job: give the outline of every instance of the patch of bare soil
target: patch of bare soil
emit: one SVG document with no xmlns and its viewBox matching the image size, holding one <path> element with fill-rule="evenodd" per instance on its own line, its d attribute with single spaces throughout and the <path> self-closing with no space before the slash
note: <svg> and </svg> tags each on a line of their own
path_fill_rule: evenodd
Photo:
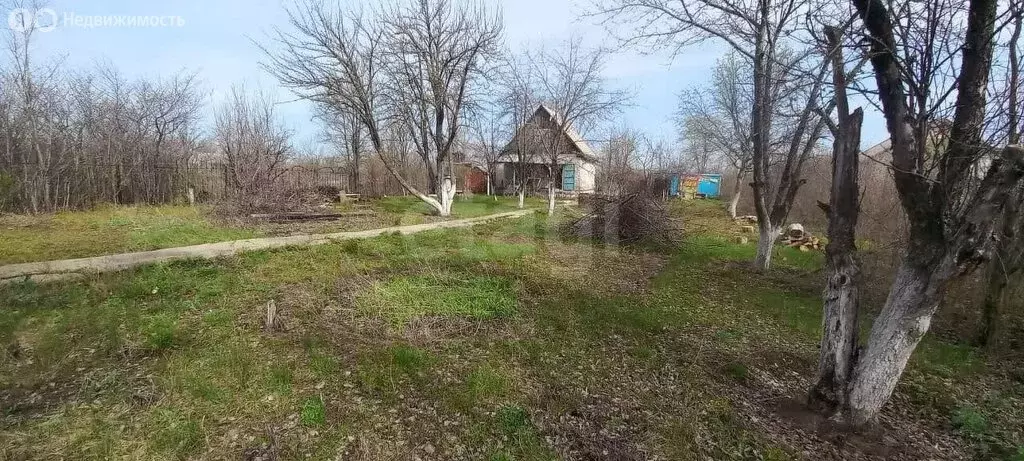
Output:
<svg viewBox="0 0 1024 461">
<path fill-rule="evenodd" d="M 94 363 L 78 366 L 60 375 L 29 383 L 18 383 L 0 388 L 0 427 L 14 425 L 24 421 L 43 416 L 55 409 L 77 402 L 87 402 L 113 394 L 129 398 L 131 402 L 142 405 L 147 405 L 157 400 L 157 391 L 151 375 L 147 371 L 151 357 L 125 355 L 124 360 L 116 364 L 104 363 Z M 17 359 L 16 369 L 21 366 L 30 367 L 33 361 L 30 351 L 24 351 Z M 86 355 L 89 351 L 82 351 L 81 355 Z M 69 357 L 69 362 L 74 364 L 73 359 Z"/>
<path fill-rule="evenodd" d="M 752 362 L 752 368 L 743 386 L 724 386 L 721 391 L 738 403 L 737 407 L 747 423 L 768 439 L 795 449 L 806 459 L 875 460 L 967 459 L 967 448 L 953 435 L 941 429 L 935 422 L 922 420 L 904 412 L 898 398 L 894 399 L 886 409 L 875 426 L 859 431 L 854 431 L 813 411 L 805 405 L 806 391 L 811 387 L 815 364 L 811 358 L 780 348 L 766 347 Z"/>
</svg>

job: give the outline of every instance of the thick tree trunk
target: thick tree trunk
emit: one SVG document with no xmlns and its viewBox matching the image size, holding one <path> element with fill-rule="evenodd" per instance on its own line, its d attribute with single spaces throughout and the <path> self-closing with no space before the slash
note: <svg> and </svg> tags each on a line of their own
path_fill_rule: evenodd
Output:
<svg viewBox="0 0 1024 461">
<path fill-rule="evenodd" d="M 1005 273 L 996 267 L 999 263 L 996 260 L 990 267 L 988 278 L 988 286 L 982 309 L 981 327 L 978 336 L 977 341 L 979 346 L 986 347 L 993 343 L 998 329 L 998 324 L 1000 320 L 1001 307 L 1005 300 L 1004 294 L 1007 286 L 1007 278 Z"/>
<path fill-rule="evenodd" d="M 439 203 L 437 209 L 439 216 L 447 217 L 451 215 L 451 210 L 456 191 L 456 187 L 450 176 L 445 176 L 439 180 L 436 188 L 438 191 L 437 195 Z"/>
<path fill-rule="evenodd" d="M 931 319 L 938 305 L 941 281 L 933 279 L 934 267 L 924 267 L 913 264 L 905 260 L 895 276 L 890 293 L 880 314 L 874 321 L 866 347 L 858 358 L 851 385 L 848 404 L 849 411 L 848 418 L 851 423 L 858 426 L 871 422 L 891 396 L 905 368 L 912 353 L 923 336 L 928 331 Z"/>
<path fill-rule="evenodd" d="M 819 359 L 818 374 L 809 396 L 809 402 L 812 407 L 826 414 L 834 414 L 842 411 L 846 407 L 850 380 L 856 361 L 856 349 L 858 340 L 859 282 L 859 268 L 855 255 L 855 250 L 844 245 L 836 245 L 830 240 L 827 251 L 828 255 L 827 285 L 824 296 L 823 334 Z"/>
<path fill-rule="evenodd" d="M 773 250 L 781 228 L 773 225 L 761 225 L 759 228 L 759 238 L 757 248 L 757 253 L 754 264 L 755 269 L 762 271 L 768 271 L 770 268 Z"/>
<path fill-rule="evenodd" d="M 860 129 L 862 114 L 859 108 L 851 117 L 842 117 L 840 128 L 842 132 L 836 139 L 833 163 L 833 176 L 830 203 L 826 208 L 829 216 L 826 268 L 827 284 L 824 293 L 823 327 L 817 380 L 810 394 L 810 405 L 826 413 L 842 412 L 845 408 L 851 376 L 857 359 L 856 353 L 859 331 L 858 321 L 859 303 L 859 267 L 856 254 L 855 233 L 859 210 L 858 164 Z"/>
</svg>

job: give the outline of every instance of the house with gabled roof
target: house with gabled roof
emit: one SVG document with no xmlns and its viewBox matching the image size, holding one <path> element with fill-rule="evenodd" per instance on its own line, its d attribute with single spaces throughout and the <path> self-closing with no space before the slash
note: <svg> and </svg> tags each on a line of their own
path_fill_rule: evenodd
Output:
<svg viewBox="0 0 1024 461">
<path fill-rule="evenodd" d="M 495 171 L 494 185 L 499 191 L 513 192 L 523 185 L 528 193 L 546 192 L 551 156 L 548 151 L 553 145 L 562 150 L 557 156 L 557 174 L 559 179 L 556 183 L 556 193 L 563 195 L 571 195 L 594 192 L 597 167 L 600 160 L 588 144 L 571 125 L 560 131 L 561 119 L 557 112 L 541 103 L 534 113 L 522 126 L 518 127 L 513 137 L 506 145 L 499 156 Z M 551 142 L 551 135 L 562 135 L 561 142 Z"/>
</svg>

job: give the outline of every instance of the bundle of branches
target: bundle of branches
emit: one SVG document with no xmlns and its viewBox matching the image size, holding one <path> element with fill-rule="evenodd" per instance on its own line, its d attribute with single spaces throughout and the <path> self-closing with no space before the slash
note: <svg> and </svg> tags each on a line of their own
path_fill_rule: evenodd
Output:
<svg viewBox="0 0 1024 461">
<path fill-rule="evenodd" d="M 670 245 L 678 243 L 682 236 L 681 220 L 672 216 L 663 201 L 648 194 L 636 193 L 617 197 L 598 195 L 590 196 L 583 205 L 586 215 L 565 224 L 562 230 L 563 234 L 580 238 L 592 239 L 611 244 L 629 244 L 638 243 L 658 245 Z"/>
<path fill-rule="evenodd" d="M 323 211 L 322 206 L 325 202 L 324 198 L 313 189 L 296 189 L 278 183 L 248 190 L 237 190 L 217 204 L 216 211 L 224 217 L 247 218 L 255 214 L 294 213 L 307 213 Z"/>
</svg>

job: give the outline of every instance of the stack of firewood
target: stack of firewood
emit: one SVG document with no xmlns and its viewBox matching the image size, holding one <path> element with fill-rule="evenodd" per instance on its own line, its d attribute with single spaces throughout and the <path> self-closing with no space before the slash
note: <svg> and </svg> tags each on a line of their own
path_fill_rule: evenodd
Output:
<svg viewBox="0 0 1024 461">
<path fill-rule="evenodd" d="M 805 230 L 801 224 L 795 223 L 790 225 L 780 238 L 780 243 L 788 247 L 798 248 L 801 251 L 821 250 L 824 246 L 820 239 L 814 236 L 809 232 Z"/>
</svg>

